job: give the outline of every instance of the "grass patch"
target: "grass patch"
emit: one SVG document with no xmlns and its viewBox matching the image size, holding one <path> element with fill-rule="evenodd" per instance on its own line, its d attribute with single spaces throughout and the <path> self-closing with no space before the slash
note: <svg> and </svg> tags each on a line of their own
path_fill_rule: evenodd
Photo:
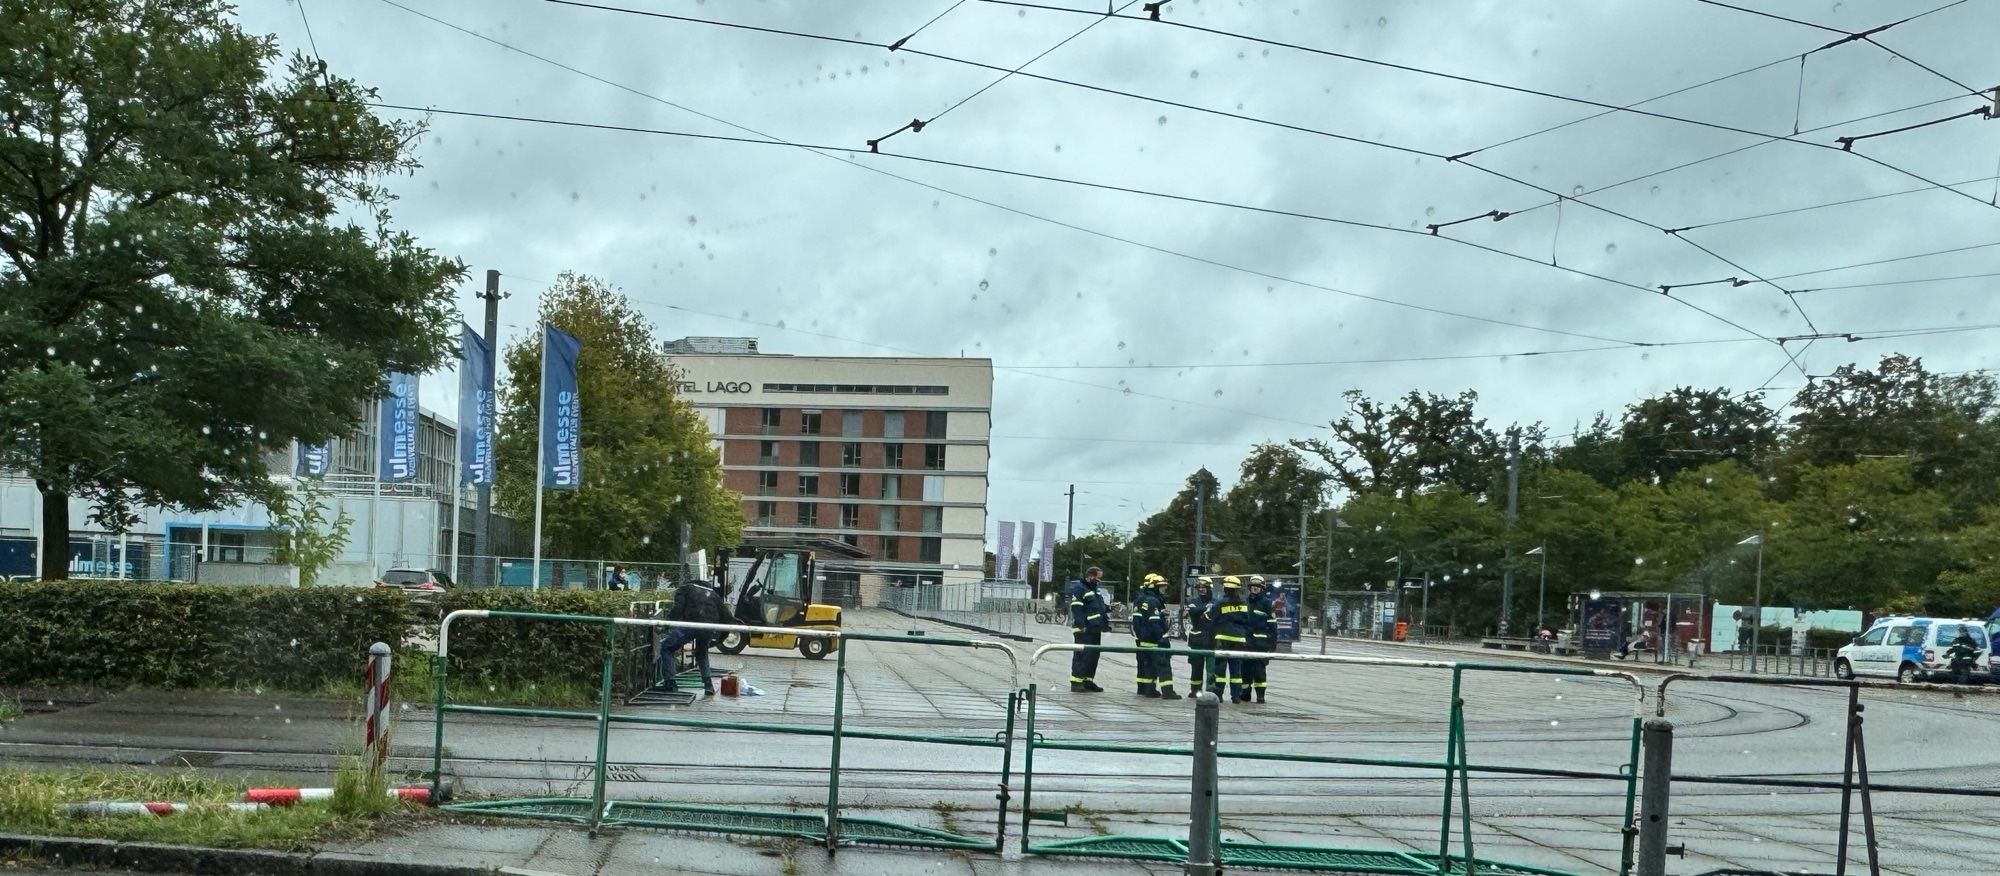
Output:
<svg viewBox="0 0 2000 876">
<path fill-rule="evenodd" d="M 957 818 L 957 814 L 967 811 L 967 806 L 950 801 L 940 800 L 933 803 L 931 807 L 939 820 L 941 829 L 953 834 L 964 835 L 965 831 L 962 825 Z"/>
<path fill-rule="evenodd" d="M 1111 834 L 1108 824 L 1101 816 L 1080 803 L 1076 803 L 1064 808 L 1064 811 L 1076 816 L 1092 829 L 1097 836 L 1106 836 Z"/>
<path fill-rule="evenodd" d="M 560 709 L 597 707 L 598 688 L 571 681 L 483 684 L 472 680 L 448 677 L 447 692 L 450 703 Z M 391 683 L 391 697 L 395 702 L 427 707 L 436 700 L 435 661 L 430 655 L 399 655 L 395 662 Z M 328 683 L 308 694 L 360 702 L 365 689 L 359 677 Z"/>
<path fill-rule="evenodd" d="M 336 772 L 333 800 L 250 812 L 233 812 L 224 805 L 241 800 L 246 784 L 210 778 L 192 770 L 166 773 L 126 769 L 33 770 L 14 768 L 0 769 L 0 831 L 231 848 L 293 849 L 328 840 L 358 838 L 383 825 L 385 816 L 414 808 L 388 797 L 379 781 L 371 788 L 358 769 L 347 763 Z M 72 817 L 59 813 L 60 804 L 90 801 L 171 802 L 195 804 L 190 810 L 167 816 Z"/>
<path fill-rule="evenodd" d="M 18 699 L 11 696 L 0 695 L 0 724 L 4 724 L 16 719 L 20 718 L 24 715 L 24 711 Z"/>
</svg>

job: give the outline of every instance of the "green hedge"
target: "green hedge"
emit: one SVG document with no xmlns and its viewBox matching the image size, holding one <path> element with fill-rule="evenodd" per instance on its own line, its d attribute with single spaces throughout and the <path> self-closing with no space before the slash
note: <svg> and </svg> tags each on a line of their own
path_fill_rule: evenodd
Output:
<svg viewBox="0 0 2000 876">
<path fill-rule="evenodd" d="M 459 619 L 451 629 L 449 674 L 454 679 L 469 683 L 499 685 L 574 683 L 594 691 L 599 683 L 606 640 L 604 627 L 595 624 L 505 619 Z M 630 592 L 566 590 L 538 591 L 482 589 L 453 591 L 440 600 L 442 610 L 480 609 L 602 616 L 624 616 L 640 595 Z M 644 631 L 627 628 L 620 631 L 618 645 L 621 656 L 620 681 L 633 648 L 638 647 Z"/>
<path fill-rule="evenodd" d="M 369 645 L 380 640 L 398 648 L 400 660 L 423 659 L 436 634 L 436 615 L 418 616 L 401 592 L 364 588 L 321 587 L 301 589 L 91 581 L 0 584 L 0 686 L 203 688 L 257 686 L 307 693 L 359 683 Z M 596 691 L 605 643 L 603 627 L 594 624 L 478 619 L 453 624 L 451 676 L 467 684 L 522 685 L 574 684 Z M 606 616 L 625 615 L 635 593 L 587 591 L 460 590 L 443 595 L 442 609 L 481 609 Z M 620 682 L 635 659 L 644 631 L 620 630 Z"/>
<path fill-rule="evenodd" d="M 103 687 L 213 687 L 252 684 L 292 690 L 309 690 L 360 676 L 369 645 L 378 641 L 401 644 L 415 625 L 415 618 L 401 593 L 368 589 L 330 588 L 293 589 L 92 581 L 0 585 L 0 684 Z"/>
</svg>

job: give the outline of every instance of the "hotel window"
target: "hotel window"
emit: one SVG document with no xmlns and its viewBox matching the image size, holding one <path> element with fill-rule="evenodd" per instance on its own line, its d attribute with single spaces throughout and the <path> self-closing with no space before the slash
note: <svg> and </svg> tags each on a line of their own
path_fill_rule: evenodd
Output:
<svg viewBox="0 0 2000 876">
<path fill-rule="evenodd" d="M 759 441 L 759 465 L 778 465 L 778 442 L 772 441 Z"/>
<path fill-rule="evenodd" d="M 900 438 L 905 437 L 905 413 L 900 411 L 890 411 L 884 413 L 884 427 L 883 436 L 887 438 Z"/>
<path fill-rule="evenodd" d="M 887 500 L 897 500 L 901 498 L 901 476 L 890 474 L 883 476 L 881 487 L 881 498 Z"/>
<path fill-rule="evenodd" d="M 854 529 L 860 527 L 860 506 L 856 504 L 842 504 L 840 508 L 840 529 Z"/>
<path fill-rule="evenodd" d="M 759 471 L 758 476 L 758 495 L 775 495 L 778 488 L 778 473 L 774 471 Z"/>
<path fill-rule="evenodd" d="M 852 473 L 840 474 L 839 485 L 840 496 L 859 496 L 861 492 L 861 475 Z"/>
<path fill-rule="evenodd" d="M 756 525 L 768 527 L 774 525 L 776 510 L 776 502 L 760 501 L 757 505 Z"/>
<path fill-rule="evenodd" d="M 941 539 L 933 537 L 919 538 L 920 553 L 919 561 L 926 563 L 941 563 Z"/>
<path fill-rule="evenodd" d="M 799 461 L 800 466 L 817 466 L 821 464 L 820 442 L 802 442 L 800 446 Z"/>
<path fill-rule="evenodd" d="M 777 408 L 765 408 L 760 410 L 760 429 L 765 434 L 774 434 L 779 430 L 781 419 L 781 410 Z"/>
<path fill-rule="evenodd" d="M 945 445 L 939 444 L 925 444 L 924 449 L 924 468 L 928 470 L 945 470 Z"/>
<path fill-rule="evenodd" d="M 882 540 L 882 546 L 883 558 L 887 560 L 899 560 L 901 538 L 893 536 L 884 536 Z"/>
<path fill-rule="evenodd" d="M 842 416 L 842 435 L 848 437 L 859 437 L 863 435 L 863 413 L 859 411 L 845 411 Z"/>
<path fill-rule="evenodd" d="M 937 533 L 941 531 L 941 509 L 935 508 L 922 508 L 921 515 L 920 531 L 930 533 Z"/>
<path fill-rule="evenodd" d="M 812 527 L 817 526 L 817 511 L 818 505 L 813 503 L 801 503 L 798 507 L 798 525 L 802 527 Z"/>
<path fill-rule="evenodd" d="M 845 442 L 842 447 L 842 454 L 841 465 L 849 467 L 859 466 L 861 462 L 862 445 L 857 442 Z"/>
<path fill-rule="evenodd" d="M 819 494 L 818 485 L 818 474 L 801 474 L 798 478 L 798 494 L 802 496 L 815 496 Z"/>
<path fill-rule="evenodd" d="M 904 444 L 884 444 L 884 468 L 899 469 L 904 466 Z"/>
<path fill-rule="evenodd" d="M 818 435 L 822 433 L 822 412 L 815 410 L 802 411 L 800 434 Z"/>
<path fill-rule="evenodd" d="M 925 412 L 926 425 L 925 430 L 926 437 L 935 438 L 943 438 L 947 437 L 948 412 L 940 411 Z"/>
</svg>

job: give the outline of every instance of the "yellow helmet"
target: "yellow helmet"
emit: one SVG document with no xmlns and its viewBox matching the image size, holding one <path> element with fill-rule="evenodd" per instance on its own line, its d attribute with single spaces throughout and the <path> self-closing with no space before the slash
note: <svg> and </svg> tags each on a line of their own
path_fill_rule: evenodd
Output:
<svg viewBox="0 0 2000 876">
<path fill-rule="evenodd" d="M 1225 589 L 1241 589 L 1241 583 L 1237 576 L 1228 576 L 1223 579 L 1223 585 Z"/>
<path fill-rule="evenodd" d="M 1143 583 L 1148 584 L 1157 584 L 1166 582 L 1164 577 L 1156 573 L 1148 572 L 1143 579 Z"/>
</svg>

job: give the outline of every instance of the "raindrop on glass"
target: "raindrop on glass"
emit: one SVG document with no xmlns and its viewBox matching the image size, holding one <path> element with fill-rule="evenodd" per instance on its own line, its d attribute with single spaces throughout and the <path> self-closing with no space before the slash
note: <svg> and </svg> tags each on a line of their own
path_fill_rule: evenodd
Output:
<svg viewBox="0 0 2000 876">
<path fill-rule="evenodd" d="M 1427 207 L 1425 211 L 1425 217 L 1434 217 L 1436 213 L 1435 207 Z"/>
<path fill-rule="evenodd" d="M 1584 192 L 1584 187 L 1581 185 L 1577 185 L 1573 187 L 1572 193 L 1572 197 L 1581 196 Z"/>
<path fill-rule="evenodd" d="M 55 356 L 57 352 L 55 347 L 51 346 L 46 348 L 46 354 L 51 357 Z"/>
<path fill-rule="evenodd" d="M 211 427 L 204 425 L 200 430 L 203 435 L 209 435 L 213 433 Z"/>
<path fill-rule="evenodd" d="M 990 287 L 989 281 L 982 279 L 978 284 L 978 289 L 982 291 L 986 290 Z"/>
<path fill-rule="evenodd" d="M 1661 191 L 1661 187 L 1657 186 L 1652 186 L 1649 193 L 1652 195 L 1658 195 Z"/>
<path fill-rule="evenodd" d="M 1189 79 L 1198 79 L 1200 74 L 1198 70 L 1191 70 L 1189 74 Z"/>
<path fill-rule="evenodd" d="M 997 248 L 991 248 L 990 246 L 988 253 L 990 257 L 997 257 Z"/>
<path fill-rule="evenodd" d="M 1386 28 L 1388 24 L 1388 19 L 1385 17 L 1378 17 L 1377 24 L 1378 28 Z"/>
<path fill-rule="evenodd" d="M 93 357 L 91 361 L 92 367 L 101 367 L 101 361 L 98 357 Z"/>
<path fill-rule="evenodd" d="M 1614 243 L 1608 243 L 1604 248 L 1605 255 L 1615 255 L 1618 249 L 1617 245 Z"/>
<path fill-rule="evenodd" d="M 1167 116 L 1161 115 L 1156 118 L 1156 123 L 1161 126 L 1164 126 L 1168 121 Z"/>
<path fill-rule="evenodd" d="M 134 306 L 134 314 L 144 314 L 144 304 L 139 304 Z"/>
</svg>

